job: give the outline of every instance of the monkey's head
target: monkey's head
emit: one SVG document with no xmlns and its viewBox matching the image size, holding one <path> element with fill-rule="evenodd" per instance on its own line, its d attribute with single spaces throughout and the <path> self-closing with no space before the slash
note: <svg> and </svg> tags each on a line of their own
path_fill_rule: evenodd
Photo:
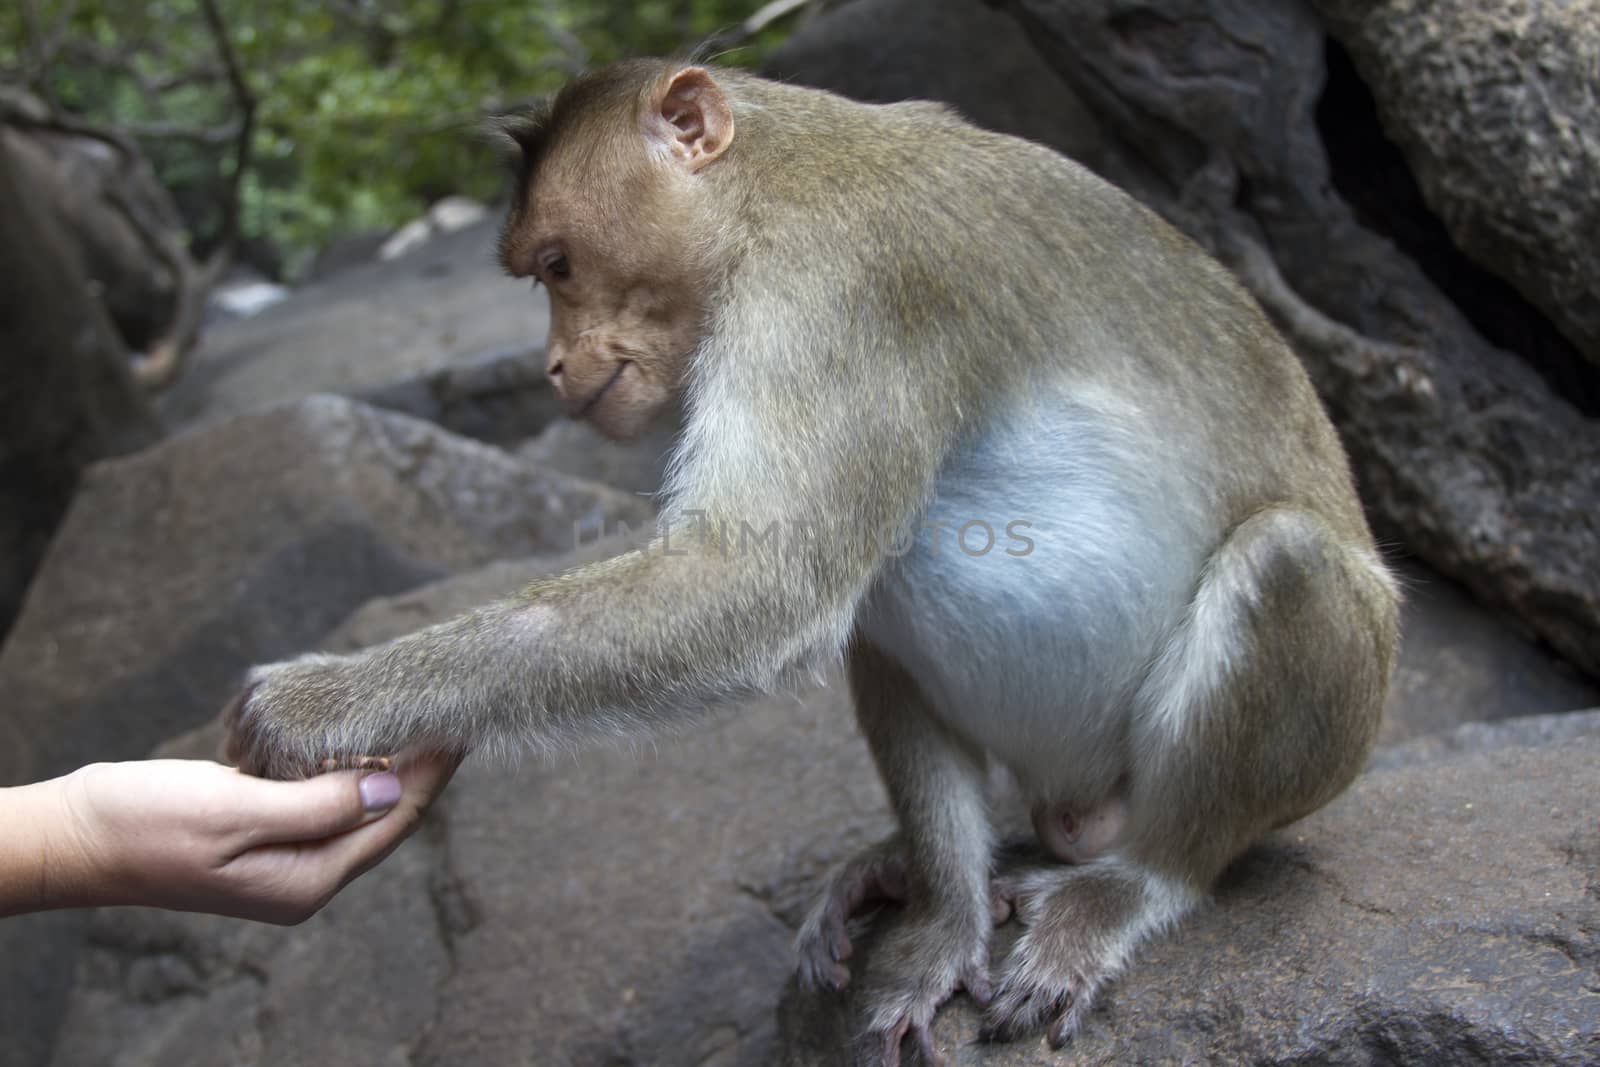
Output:
<svg viewBox="0 0 1600 1067">
<path fill-rule="evenodd" d="M 704 68 L 644 61 L 613 66 L 573 81 L 545 106 L 497 125 L 511 149 L 517 185 L 499 243 L 500 260 L 510 275 L 531 278 L 548 289 L 552 317 L 545 368 L 570 416 L 587 419 L 608 437 L 622 439 L 637 435 L 682 386 L 688 361 L 704 335 L 709 297 L 716 269 L 709 185 L 734 133 L 733 113 L 721 88 Z"/>
</svg>

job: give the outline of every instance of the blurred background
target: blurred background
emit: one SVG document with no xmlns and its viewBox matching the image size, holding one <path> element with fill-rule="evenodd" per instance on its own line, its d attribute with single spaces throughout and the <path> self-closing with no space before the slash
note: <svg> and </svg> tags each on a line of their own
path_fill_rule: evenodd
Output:
<svg viewBox="0 0 1600 1067">
<path fill-rule="evenodd" d="M 92 760 L 214 754 L 213 717 L 249 665 L 315 648 L 352 649 L 403 633 L 595 554 L 600 530 L 648 523 L 673 427 L 620 447 L 563 418 L 543 375 L 544 295 L 502 275 L 492 257 L 508 169 L 478 132 L 485 117 L 518 111 L 583 69 L 628 55 L 691 53 L 874 102 L 924 97 L 1072 156 L 1160 213 L 1232 268 L 1295 347 L 1341 431 L 1373 526 L 1408 584 L 1403 650 L 1374 764 L 1349 795 L 1241 859 L 1213 910 L 1116 987 L 1073 1052 L 971 1044 L 977 1017 L 959 1000 L 939 1022 L 954 1062 L 1595 1062 L 1600 1043 L 1600 818 L 1600 580 L 1600 0 L 772 0 L 328 0 L 16 0 L 0 7 L 0 787 L 50 777 Z M 754 704 L 648 753 L 599 752 L 514 774 L 469 763 L 415 840 L 294 931 L 131 908 L 0 921 L 0 1064 L 724 1064 L 836 1063 L 848 1008 L 785 992 L 789 939 L 822 870 L 889 827 L 886 807 L 838 686 L 831 685 Z"/>
<path fill-rule="evenodd" d="M 502 190 L 492 154 L 472 133 L 485 115 L 514 110 L 586 67 L 629 55 L 672 54 L 738 26 L 758 5 L 732 0 L 590 3 L 557 0 L 339 0 L 324 4 L 249 2 L 64 3 L 53 0 L 22 0 L 0 13 L 0 68 L 8 85 L 31 94 L 77 133 L 102 132 L 128 138 L 148 160 L 156 180 L 170 195 L 195 253 L 204 254 L 230 238 L 230 217 L 237 212 L 238 260 L 275 281 L 302 281 L 320 250 L 347 234 L 394 229 L 448 194 L 490 199 Z M 777 35 L 740 35 L 733 62 L 754 63 Z"/>
</svg>

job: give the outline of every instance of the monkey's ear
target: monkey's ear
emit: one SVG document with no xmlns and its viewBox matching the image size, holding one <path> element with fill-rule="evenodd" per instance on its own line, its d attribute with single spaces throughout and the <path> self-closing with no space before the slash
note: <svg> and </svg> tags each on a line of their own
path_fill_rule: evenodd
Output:
<svg viewBox="0 0 1600 1067">
<path fill-rule="evenodd" d="M 720 157 L 731 142 L 734 132 L 733 114 L 725 94 L 707 70 L 701 67 L 689 67 L 678 72 L 656 92 L 645 118 L 645 133 L 651 143 L 673 157 L 691 172 L 696 172 Z"/>
</svg>

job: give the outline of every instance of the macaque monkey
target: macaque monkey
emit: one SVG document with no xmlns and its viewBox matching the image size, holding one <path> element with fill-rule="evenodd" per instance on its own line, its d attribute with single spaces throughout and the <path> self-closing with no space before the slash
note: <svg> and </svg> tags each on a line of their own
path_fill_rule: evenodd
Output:
<svg viewBox="0 0 1600 1067">
<path fill-rule="evenodd" d="M 928 1029 L 938 1006 L 960 988 L 987 1006 L 989 1031 L 1003 1037 L 1042 1027 L 1060 1045 L 1141 941 L 1183 917 L 1250 841 L 1325 804 L 1355 777 L 1375 737 L 1396 642 L 1397 591 L 1368 531 L 1341 445 L 1297 359 L 1228 272 L 1154 214 L 1078 165 L 1040 146 L 977 128 L 929 102 L 873 106 L 732 71 L 650 59 L 584 74 L 536 113 L 506 125 L 519 181 L 498 249 L 506 270 L 549 289 L 548 373 L 570 413 L 624 439 L 681 396 L 685 412 L 656 539 L 643 548 L 533 584 L 511 598 L 354 656 L 314 655 L 256 669 L 229 711 L 232 756 L 250 773 L 295 777 L 336 761 L 429 748 L 547 749 L 661 728 L 734 696 L 772 690 L 843 657 L 859 720 L 898 817 L 899 833 L 835 871 L 797 941 L 802 979 L 817 987 L 862 982 L 864 1062 L 898 1064 L 903 1042 L 936 1059 Z M 1007 768 L 1028 800 L 1049 862 L 996 883 L 984 785 L 991 761 Z M 845 921 L 864 900 L 903 900 L 905 913 L 853 977 Z M 988 953 L 994 918 L 1013 907 L 1026 929 L 991 979 Z"/>
</svg>

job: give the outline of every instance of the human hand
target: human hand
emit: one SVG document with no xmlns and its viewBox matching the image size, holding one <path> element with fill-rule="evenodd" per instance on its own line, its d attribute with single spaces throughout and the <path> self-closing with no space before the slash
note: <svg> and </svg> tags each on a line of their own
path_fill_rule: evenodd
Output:
<svg viewBox="0 0 1600 1067">
<path fill-rule="evenodd" d="M 34 832 L 41 835 L 38 907 L 138 904 L 213 913 L 283 924 L 304 922 L 345 885 L 383 859 L 415 828 L 423 812 L 447 784 L 461 758 L 456 755 L 420 754 L 406 757 L 395 772 L 338 771 L 292 782 L 268 781 L 207 761 L 169 760 L 94 764 L 52 781 L 10 792 L 30 792 Z M 4 894 L 0 892 L 0 915 L 6 911 Z"/>
</svg>

